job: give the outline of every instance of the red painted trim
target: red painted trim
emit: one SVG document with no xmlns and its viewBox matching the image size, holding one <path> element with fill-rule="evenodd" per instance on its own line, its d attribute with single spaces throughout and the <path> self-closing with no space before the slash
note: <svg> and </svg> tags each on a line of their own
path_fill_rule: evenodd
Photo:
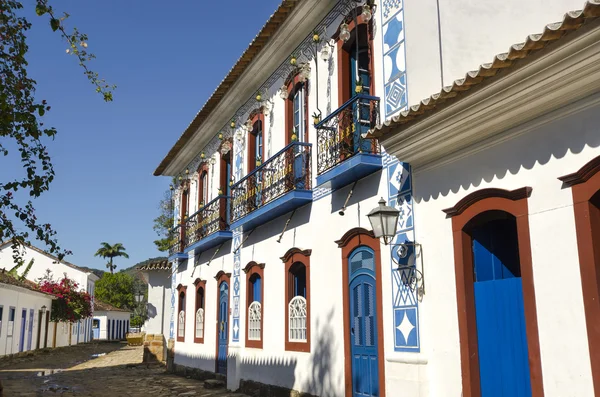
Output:
<svg viewBox="0 0 600 397">
<path fill-rule="evenodd" d="M 230 301 L 231 303 L 231 285 L 230 281 L 231 273 L 226 273 L 222 270 L 217 273 L 215 277 L 217 281 L 216 296 L 216 323 L 215 346 L 215 372 L 219 371 L 218 370 L 218 358 L 219 336 L 219 309 L 220 287 L 222 282 L 226 282 L 229 288 L 228 301 L 228 310 L 227 317 L 228 315 L 227 323 L 230 324 L 229 317 L 231 310 Z M 227 333 L 227 345 L 229 342 L 229 327 L 228 325 Z"/>
<path fill-rule="evenodd" d="M 310 276 L 310 260 L 311 250 L 301 250 L 297 248 L 292 248 L 281 258 L 285 265 L 285 273 L 286 277 L 285 284 L 285 296 L 286 298 L 284 308 L 285 327 L 284 331 L 285 335 L 285 351 L 307 352 L 311 352 L 311 298 L 310 287 L 311 283 Z M 288 308 L 289 302 L 293 299 L 291 287 L 289 280 L 290 276 L 290 269 L 294 263 L 300 263 L 304 265 L 306 272 L 306 290 L 307 312 L 307 338 L 306 342 L 289 342 L 289 317 Z"/>
<path fill-rule="evenodd" d="M 197 170 L 198 174 L 198 201 L 197 206 L 198 210 L 201 208 L 200 203 L 202 202 L 207 203 L 210 197 L 209 186 L 206 186 L 207 192 L 207 200 L 205 201 L 203 196 L 203 192 L 205 187 L 203 183 L 203 174 L 206 174 L 206 180 L 209 181 L 209 166 L 207 162 L 202 162 Z"/>
<path fill-rule="evenodd" d="M 177 336 L 176 340 L 179 342 L 185 342 L 185 332 L 186 318 L 187 320 L 186 313 L 187 315 L 186 309 L 181 307 L 182 305 L 182 299 L 185 307 L 187 304 L 187 286 L 184 286 L 180 283 L 177 288 L 178 294 L 178 300 L 177 323 Z M 182 337 L 179 337 L 179 313 L 183 310 L 184 312 L 184 332 Z M 183 298 L 181 296 L 183 293 Z"/>
<path fill-rule="evenodd" d="M 349 275 L 349 266 L 348 261 L 352 251 L 361 246 L 366 246 L 372 249 L 375 254 L 375 272 L 377 288 L 376 295 L 377 328 L 378 346 L 378 363 L 380 396 L 385 396 L 385 361 L 384 348 L 385 344 L 383 328 L 382 282 L 382 275 L 380 241 L 373 236 L 373 233 L 361 228 L 355 228 L 346 233 L 341 239 L 336 242 L 341 249 L 342 259 L 343 314 L 344 328 L 344 350 L 345 380 L 345 397 L 352 397 L 352 364 L 350 332 L 350 328 Z"/>
<path fill-rule="evenodd" d="M 256 263 L 257 262 L 252 261 L 243 269 L 246 274 L 246 325 L 245 346 L 248 348 L 254 348 L 263 349 L 263 333 L 265 322 L 264 323 L 265 300 L 265 290 L 264 269 L 265 265 Z M 248 340 L 249 315 L 249 306 L 252 302 L 252 298 L 250 288 L 250 279 L 254 274 L 258 274 L 261 279 L 262 284 L 261 299 L 261 327 L 260 340 Z"/>
<path fill-rule="evenodd" d="M 204 335 L 206 332 L 205 323 L 206 323 L 205 319 L 206 315 L 205 305 L 206 289 L 206 281 L 204 280 L 196 279 L 194 283 L 195 287 L 195 300 L 194 323 L 194 343 L 204 343 Z M 196 314 L 199 308 L 204 308 L 203 325 L 203 336 L 200 338 L 196 337 Z M 199 290 L 202 290 L 202 300 L 200 300 L 199 295 Z"/>
<path fill-rule="evenodd" d="M 248 173 L 252 172 L 256 167 L 256 145 L 254 137 L 258 122 L 260 121 L 263 135 L 263 145 L 261 157 L 263 163 L 267 160 L 265 157 L 265 149 L 266 145 L 265 136 L 266 136 L 264 115 L 261 109 L 257 109 L 259 110 L 254 111 L 250 118 L 251 122 L 253 126 L 253 130 L 248 133 L 248 160 L 247 164 L 248 168 Z"/>
<path fill-rule="evenodd" d="M 454 208 L 461 208 L 460 213 L 452 217 L 452 221 L 458 317 L 461 360 L 463 397 L 481 397 L 479 370 L 478 348 L 474 293 L 472 239 L 465 228 L 470 221 L 478 215 L 488 211 L 499 210 L 513 215 L 516 219 L 523 291 L 526 332 L 528 349 L 532 396 L 539 397 L 544 395 L 540 354 L 538 326 L 529 232 L 527 195 L 523 195 L 519 198 L 508 197 L 498 189 L 499 197 L 494 197 L 489 194 L 490 189 L 485 189 L 485 194 L 476 192 L 466 197 L 485 197 L 475 200 L 461 200 Z M 529 188 L 523 188 L 512 192 L 520 191 L 525 192 Z M 470 205 L 458 205 L 468 201 Z"/>
<path fill-rule="evenodd" d="M 559 178 L 568 186 L 572 186 L 577 243 L 581 278 L 583 299 L 591 367 L 595 395 L 600 395 L 600 320 L 600 254 L 600 207 L 596 196 L 600 190 L 600 156 L 593 159 L 575 173 Z"/>
<path fill-rule="evenodd" d="M 291 143 L 291 135 L 294 123 L 293 120 L 294 116 L 293 101 L 293 95 L 299 89 L 304 89 L 305 91 L 304 103 L 305 119 L 304 141 L 308 143 L 308 102 L 309 94 L 308 89 L 309 85 L 308 81 L 301 83 L 299 75 L 300 69 L 298 69 L 293 72 L 294 73 L 293 77 L 288 78 L 287 89 L 287 97 L 285 101 L 285 146 Z"/>
<path fill-rule="evenodd" d="M 346 43 L 339 38 L 339 27 L 334 36 L 337 41 L 337 48 L 338 86 L 338 108 L 352 97 L 351 86 L 349 85 L 350 79 L 350 57 Z M 372 20 L 366 22 L 359 11 L 357 21 L 358 26 L 366 26 L 369 46 L 368 52 L 370 57 L 369 70 L 371 80 L 370 83 L 370 91 L 371 95 L 375 95 L 375 85 L 374 48 L 374 40 Z M 356 27 L 354 20 L 350 20 L 348 23 L 348 30 L 352 33 Z"/>
<path fill-rule="evenodd" d="M 519 200 L 530 197 L 532 191 L 532 187 L 525 187 L 511 191 L 495 188 L 487 188 L 476 191 L 468 195 L 459 201 L 454 207 L 442 210 L 447 214 L 448 218 L 461 214 L 473 204 L 486 198 L 505 198 L 512 201 Z"/>
</svg>

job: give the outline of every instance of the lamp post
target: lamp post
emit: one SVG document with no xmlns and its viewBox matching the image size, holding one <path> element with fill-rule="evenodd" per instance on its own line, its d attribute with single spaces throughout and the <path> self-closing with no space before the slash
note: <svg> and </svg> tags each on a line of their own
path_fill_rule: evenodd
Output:
<svg viewBox="0 0 600 397">
<path fill-rule="evenodd" d="M 378 201 L 379 206 L 373 209 L 367 216 L 371 224 L 374 234 L 376 238 L 383 238 L 385 245 L 388 245 L 392 240 L 396 234 L 397 228 L 397 223 L 399 215 L 399 211 L 395 208 L 386 205 L 386 201 L 382 198 Z"/>
</svg>

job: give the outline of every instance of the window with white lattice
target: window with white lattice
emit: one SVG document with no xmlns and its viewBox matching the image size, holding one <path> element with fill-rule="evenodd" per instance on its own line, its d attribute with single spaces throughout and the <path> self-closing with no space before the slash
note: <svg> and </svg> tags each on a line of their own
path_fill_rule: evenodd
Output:
<svg viewBox="0 0 600 397">
<path fill-rule="evenodd" d="M 257 348 L 262 348 L 263 330 L 263 292 L 263 274 L 264 264 L 259 264 L 255 262 L 250 262 L 244 270 L 247 276 L 247 304 L 246 339 L 246 347 Z"/>
<path fill-rule="evenodd" d="M 289 351 L 310 352 L 310 260 L 311 250 L 301 250 L 297 248 L 291 248 L 282 259 L 286 266 L 286 277 L 285 294 L 286 298 L 285 313 L 285 350 Z"/>
<path fill-rule="evenodd" d="M 185 339 L 185 321 L 186 299 L 186 291 L 187 287 L 179 285 L 177 289 L 179 293 L 178 295 L 179 299 L 178 300 L 178 314 L 177 341 L 183 342 Z"/>
<path fill-rule="evenodd" d="M 205 301 L 205 286 L 206 282 L 197 278 L 194 284 L 196 287 L 195 301 L 195 305 L 194 338 L 194 343 L 204 343 L 204 335 Z"/>
<path fill-rule="evenodd" d="M 203 338 L 204 336 L 204 309 L 200 308 L 196 311 L 196 328 L 195 337 L 199 339 Z"/>
</svg>

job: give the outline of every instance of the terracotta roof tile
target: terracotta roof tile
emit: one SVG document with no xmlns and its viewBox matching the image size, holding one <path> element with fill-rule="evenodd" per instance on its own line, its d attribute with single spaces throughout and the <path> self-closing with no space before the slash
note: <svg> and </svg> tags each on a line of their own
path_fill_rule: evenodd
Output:
<svg viewBox="0 0 600 397">
<path fill-rule="evenodd" d="M 45 292 L 40 291 L 37 284 L 31 281 L 24 279 L 25 280 L 20 280 L 8 274 L 7 269 L 0 269 L 0 284 L 5 284 L 19 287 L 27 289 L 42 294 L 48 295 L 54 299 L 54 296 Z"/>
<path fill-rule="evenodd" d="M 597 19 L 600 15 L 600 0 L 587 0 L 582 10 L 572 11 L 565 14 L 561 22 L 553 23 L 546 26 L 542 33 L 529 35 L 525 42 L 512 45 L 506 53 L 496 55 L 490 63 L 481 64 L 478 70 L 467 72 L 464 78 L 455 80 L 452 85 L 444 87 L 440 92 L 436 93 L 385 121 L 383 124 L 377 126 L 368 133 L 369 137 L 380 137 L 396 130 L 401 126 L 433 112 L 438 106 L 456 101 L 461 97 L 461 93 L 475 87 L 495 80 L 494 78 L 500 70 L 505 69 L 507 74 L 515 69 L 515 65 L 522 65 L 532 59 L 530 55 L 552 43 L 560 44 L 567 41 L 562 39 L 591 21 Z"/>
<path fill-rule="evenodd" d="M 130 310 L 118 308 L 107 303 L 94 299 L 94 311 L 112 311 L 127 312 L 131 312 Z"/>
<path fill-rule="evenodd" d="M 136 270 L 144 271 L 155 270 L 169 270 L 171 267 L 168 260 L 164 260 L 147 264 L 140 266 L 137 267 Z"/>
</svg>

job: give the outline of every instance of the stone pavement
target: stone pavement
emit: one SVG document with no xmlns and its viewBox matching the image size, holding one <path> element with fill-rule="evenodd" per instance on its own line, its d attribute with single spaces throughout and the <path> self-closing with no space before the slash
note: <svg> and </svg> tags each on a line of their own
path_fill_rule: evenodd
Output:
<svg viewBox="0 0 600 397">
<path fill-rule="evenodd" d="M 227 392 L 224 388 L 206 389 L 201 381 L 179 377 L 165 373 L 165 368 L 157 364 L 149 365 L 141 363 L 143 351 L 141 346 L 130 347 L 124 344 L 112 343 L 93 343 L 35 353 L 24 357 L 12 358 L 0 358 L 0 379 L 4 388 L 4 397 L 50 396 L 54 395 L 71 396 L 146 397 L 151 396 L 246 397 L 241 394 Z M 100 354 L 100 357 L 92 358 L 92 354 Z"/>
</svg>

